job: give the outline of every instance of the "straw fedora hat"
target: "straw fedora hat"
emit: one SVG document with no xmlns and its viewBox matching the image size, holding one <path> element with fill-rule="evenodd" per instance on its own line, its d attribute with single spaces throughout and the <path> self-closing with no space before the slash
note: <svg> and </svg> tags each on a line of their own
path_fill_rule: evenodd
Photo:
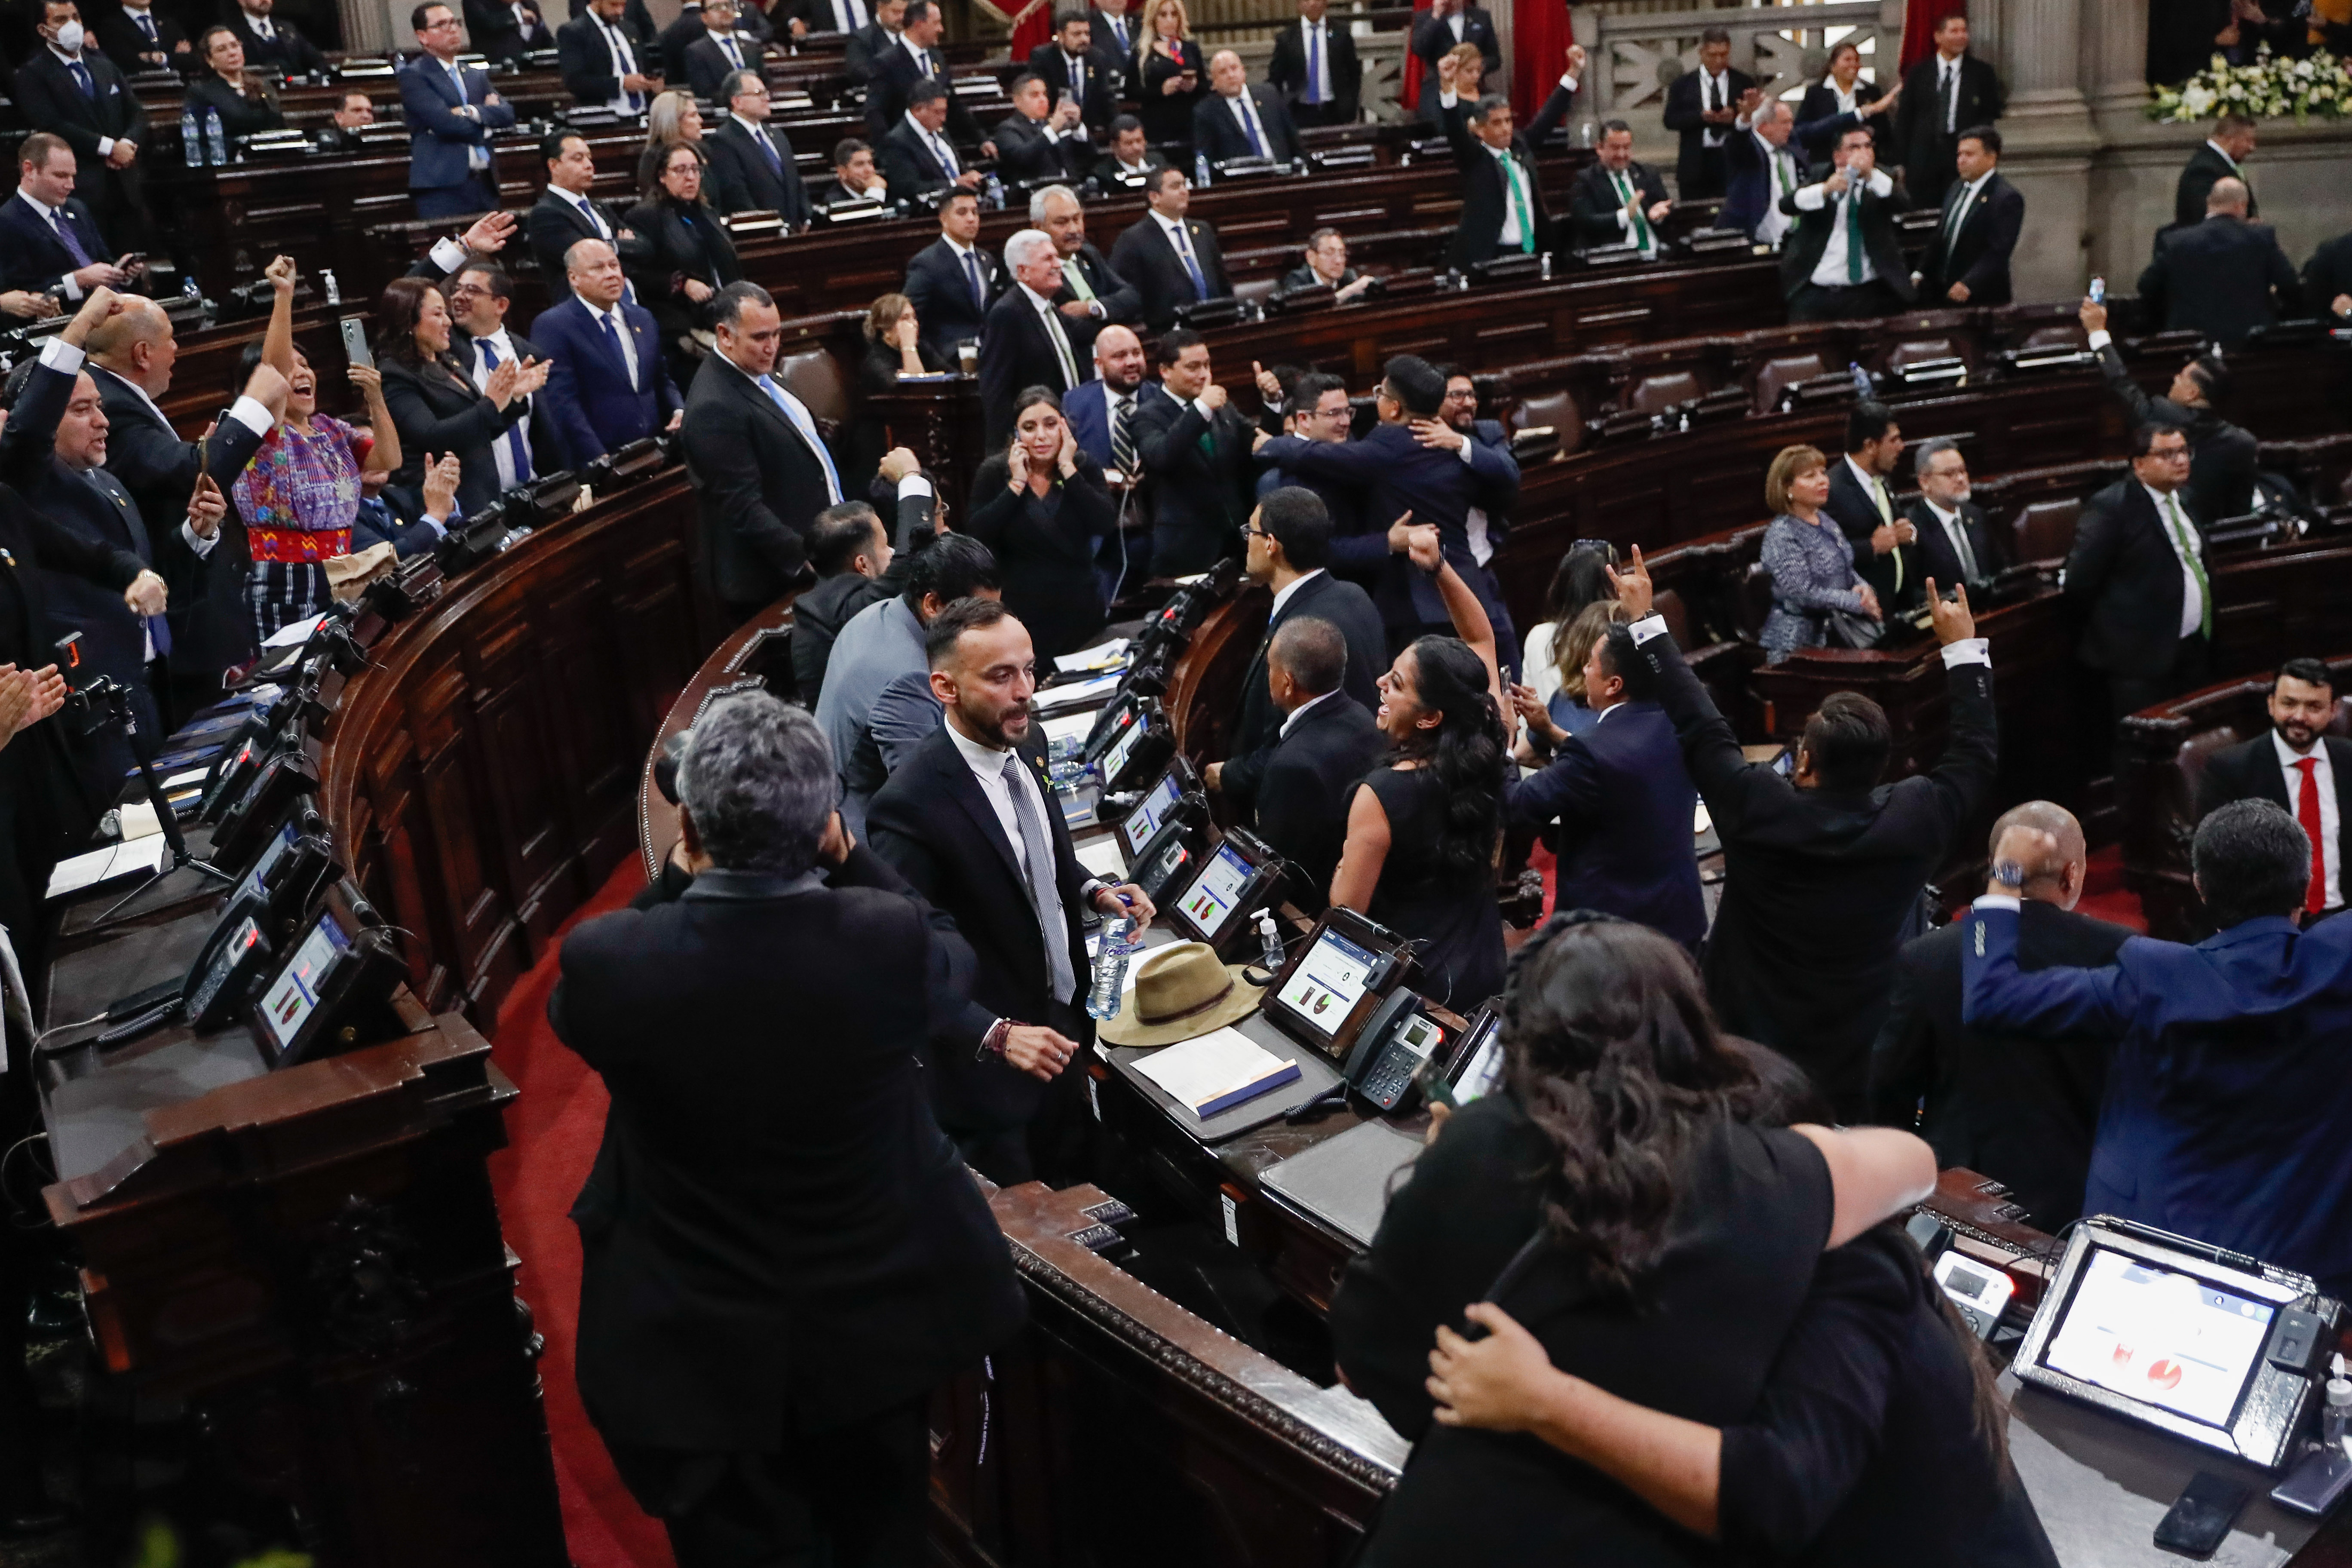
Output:
<svg viewBox="0 0 2352 1568">
<path fill-rule="evenodd" d="M 1192 1038 L 1236 1021 L 1257 1009 L 1260 993 L 1243 980 L 1243 966 L 1222 964 L 1209 945 L 1191 941 L 1160 947 L 1139 957 L 1136 985 L 1124 1000 L 1120 1014 L 1098 1026 L 1097 1036 L 1108 1044 L 1129 1047 L 1159 1047 Z"/>
</svg>

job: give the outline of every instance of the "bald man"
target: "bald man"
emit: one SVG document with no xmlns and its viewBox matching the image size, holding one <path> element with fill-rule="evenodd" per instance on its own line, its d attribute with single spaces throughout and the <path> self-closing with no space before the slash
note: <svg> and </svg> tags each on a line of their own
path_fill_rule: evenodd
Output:
<svg viewBox="0 0 2352 1568">
<path fill-rule="evenodd" d="M 1967 1026 L 1961 1021 L 1961 944 L 1965 921 L 1957 921 L 1908 943 L 1899 954 L 1890 1011 L 1874 1052 L 1869 1079 L 1872 1120 L 1917 1131 L 1934 1146 L 1939 1167 L 1964 1166 L 2006 1184 L 2033 1226 L 2051 1233 L 2080 1215 L 2111 1041 L 2093 1038 L 2043 1038 Z M 2035 828 L 2058 840 L 2057 865 L 2025 884 L 2018 953 L 2023 969 L 2104 966 L 2133 931 L 2074 911 L 2087 878 L 2087 852 L 2082 826 L 2070 812 L 2048 801 L 2031 801 L 2011 809 L 1993 826 L 1990 845 L 2014 825 Z"/>
<path fill-rule="evenodd" d="M 2250 221 L 2248 187 L 2238 178 L 2217 178 L 2207 196 L 2205 220 L 2189 227 L 2171 229 L 2161 237 L 2154 258 L 2137 283 L 2145 321 L 2161 321 L 2166 330 L 2195 330 L 2226 351 L 2240 348 L 2252 329 L 2293 313 L 2300 301 L 2300 281 L 2270 226 Z"/>
<path fill-rule="evenodd" d="M 564 266 L 571 296 L 541 314 L 531 324 L 532 342 L 547 355 L 551 365 L 546 401 L 572 467 L 578 468 L 614 450 L 678 424 L 684 402 L 666 367 L 655 321 L 650 312 L 627 297 L 622 266 L 614 247 L 600 238 L 581 238 L 567 248 Z"/>
<path fill-rule="evenodd" d="M 1196 104 L 1193 118 L 1193 143 L 1213 165 L 1241 158 L 1262 157 L 1286 163 L 1302 158 L 1298 136 L 1280 91 L 1266 83 L 1248 83 L 1243 60 L 1232 50 L 1219 51 L 1210 61 L 1211 91 Z"/>
</svg>

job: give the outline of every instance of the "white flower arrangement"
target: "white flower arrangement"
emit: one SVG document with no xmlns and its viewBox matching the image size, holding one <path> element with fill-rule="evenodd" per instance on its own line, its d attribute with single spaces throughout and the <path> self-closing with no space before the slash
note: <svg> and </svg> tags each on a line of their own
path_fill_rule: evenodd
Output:
<svg viewBox="0 0 2352 1568">
<path fill-rule="evenodd" d="M 2342 59 L 2324 50 L 2300 59 L 2273 56 L 2265 44 L 2251 65 L 2231 66 L 2217 52 L 2206 68 L 2176 87 L 2157 88 L 2147 112 L 2158 121 L 2199 122 L 2227 110 L 2260 120 L 2292 117 L 2300 123 L 2313 118 L 2339 119 L 2352 115 L 2352 73 Z"/>
</svg>

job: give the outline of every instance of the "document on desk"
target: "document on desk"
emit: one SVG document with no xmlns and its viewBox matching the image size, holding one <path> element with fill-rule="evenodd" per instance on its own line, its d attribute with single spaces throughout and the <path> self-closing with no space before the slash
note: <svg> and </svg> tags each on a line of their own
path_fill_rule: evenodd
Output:
<svg viewBox="0 0 2352 1568">
<path fill-rule="evenodd" d="M 1116 671 L 1037 691 L 1034 699 L 1036 709 L 1042 714 L 1106 699 L 1117 690 L 1122 678 L 1120 673 Z"/>
<path fill-rule="evenodd" d="M 1049 743 L 1061 741 L 1082 742 L 1089 735 L 1097 716 L 1090 711 L 1042 720 L 1040 725 Z"/>
<path fill-rule="evenodd" d="M 1302 1075 L 1296 1060 L 1276 1057 L 1228 1026 L 1160 1050 L 1134 1063 L 1135 1070 L 1203 1120 L 1297 1079 Z"/>
<path fill-rule="evenodd" d="M 1114 637 L 1094 647 L 1071 653 L 1054 656 L 1053 664 L 1055 671 L 1064 674 L 1108 670 L 1124 665 L 1129 643 L 1126 637 Z"/>
<path fill-rule="evenodd" d="M 1082 867 L 1092 875 L 1108 879 L 1123 879 L 1126 873 L 1126 862 L 1116 836 L 1107 836 L 1075 847 L 1075 854 Z"/>
<path fill-rule="evenodd" d="M 144 837 L 100 848 L 58 862 L 52 871 L 46 897 L 55 900 L 124 876 L 152 871 L 160 868 L 168 853 L 167 842 L 159 832 Z"/>
</svg>

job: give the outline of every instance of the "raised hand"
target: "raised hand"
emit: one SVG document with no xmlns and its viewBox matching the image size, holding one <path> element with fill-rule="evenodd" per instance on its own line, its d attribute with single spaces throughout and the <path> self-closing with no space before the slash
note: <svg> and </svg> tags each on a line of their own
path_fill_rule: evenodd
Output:
<svg viewBox="0 0 2352 1568">
<path fill-rule="evenodd" d="M 1612 586 L 1615 590 L 1619 603 L 1633 619 L 1639 620 L 1652 614 L 1655 591 L 1639 545 L 1632 547 L 1630 563 L 1622 568 L 1612 566 L 1604 568 Z"/>
<path fill-rule="evenodd" d="M 226 499 L 216 480 L 208 473 L 199 474 L 187 508 L 187 524 L 199 538 L 215 538 L 226 510 Z"/>
<path fill-rule="evenodd" d="M 1977 635 L 1972 612 L 1969 604 L 1965 584 L 1957 585 L 1955 600 L 1948 603 L 1939 595 L 1935 579 L 1929 577 L 1925 584 L 1932 626 L 1939 644 L 1947 645 L 1971 638 Z"/>
<path fill-rule="evenodd" d="M 1282 402 L 1284 395 L 1279 379 L 1271 372 L 1266 371 L 1258 362 L 1252 361 L 1252 369 L 1254 379 L 1262 398 L 1269 405 Z"/>
<path fill-rule="evenodd" d="M 511 237 L 517 225 L 516 216 L 510 212 L 498 211 L 485 215 L 467 228 L 460 237 L 460 243 L 470 252 L 486 255 L 499 253 Z"/>
<path fill-rule="evenodd" d="M 422 487 L 425 515 L 438 521 L 446 521 L 455 510 L 455 499 L 462 476 L 462 463 L 454 452 L 429 462 L 425 469 Z"/>
<path fill-rule="evenodd" d="M 264 269 L 264 276 L 270 283 L 275 293 L 281 295 L 290 294 L 295 289 L 298 275 L 295 262 L 290 257 L 280 255 L 274 258 Z"/>
<path fill-rule="evenodd" d="M 1227 403 L 1227 392 L 1222 385 L 1212 384 L 1202 393 L 1200 400 L 1213 412 L 1223 409 Z"/>
<path fill-rule="evenodd" d="M 1406 552 L 1412 564 L 1423 571 L 1434 574 L 1444 563 L 1439 530 L 1433 523 L 1412 526 L 1407 530 Z"/>
<path fill-rule="evenodd" d="M 501 362 L 491 369 L 484 385 L 483 394 L 502 412 L 515 394 L 520 371 L 518 362 L 510 359 Z"/>
</svg>

